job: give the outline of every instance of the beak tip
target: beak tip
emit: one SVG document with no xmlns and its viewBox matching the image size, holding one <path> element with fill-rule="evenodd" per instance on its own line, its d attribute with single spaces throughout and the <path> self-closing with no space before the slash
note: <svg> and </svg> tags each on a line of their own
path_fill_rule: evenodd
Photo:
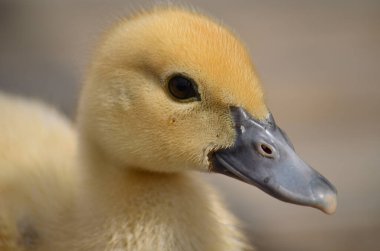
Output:
<svg viewBox="0 0 380 251">
<path fill-rule="evenodd" d="M 336 194 L 328 194 L 330 195 L 326 196 L 325 203 L 325 208 L 324 212 L 327 214 L 331 215 L 335 213 L 336 212 L 337 204 L 337 198 Z"/>
<path fill-rule="evenodd" d="M 335 213 L 337 208 L 337 194 L 335 193 L 330 193 L 326 195 L 325 195 L 322 202 L 317 205 L 316 207 L 325 213 L 329 215 L 331 215 Z"/>
<path fill-rule="evenodd" d="M 314 195 L 315 201 L 314 203 L 315 207 L 319 209 L 325 213 L 330 215 L 335 213 L 337 206 L 337 191 L 335 187 L 325 178 L 323 176 L 319 175 L 319 177 L 315 179 L 314 180 L 311 185 L 311 189 L 312 189 Z"/>
</svg>

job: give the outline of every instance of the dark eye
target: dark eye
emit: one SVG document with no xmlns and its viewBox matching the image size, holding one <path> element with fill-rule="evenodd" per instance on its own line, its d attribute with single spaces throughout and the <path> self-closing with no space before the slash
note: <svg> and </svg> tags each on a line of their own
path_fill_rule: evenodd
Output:
<svg viewBox="0 0 380 251">
<path fill-rule="evenodd" d="M 193 81 L 187 78 L 187 77 L 176 75 L 178 76 L 174 76 L 169 80 L 168 85 L 169 92 L 176 98 L 182 100 L 186 99 L 195 98 L 198 100 L 200 99 L 200 96 L 197 90 L 197 88 Z"/>
</svg>

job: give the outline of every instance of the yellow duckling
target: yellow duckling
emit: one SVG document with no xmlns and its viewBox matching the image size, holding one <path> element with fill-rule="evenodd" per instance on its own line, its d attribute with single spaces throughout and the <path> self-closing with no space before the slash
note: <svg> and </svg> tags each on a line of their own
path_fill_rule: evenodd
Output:
<svg viewBox="0 0 380 251">
<path fill-rule="evenodd" d="M 76 163 L 77 147 L 77 136 L 73 127 L 64 117 L 53 109 L 37 101 L 24 99 L 0 93 L 0 210 L 0 251 L 31 250 L 49 250 L 40 248 L 41 241 L 49 236 L 53 230 L 61 230 L 61 224 L 72 218 L 76 192 L 73 191 L 78 187 Z"/>
<path fill-rule="evenodd" d="M 78 118 L 79 133 L 77 150 L 77 138 L 70 125 L 52 110 L 30 101 L 19 101 L 14 98 L 0 97 L 1 117 L 7 122 L 0 124 L 1 135 L 0 140 L 0 201 L 0 250 L 37 250 L 42 251 L 83 250 L 135 250 L 248 250 L 249 246 L 235 219 L 226 209 L 214 191 L 191 170 L 222 173 L 251 184 L 284 201 L 315 207 L 332 214 L 336 206 L 336 190 L 328 181 L 302 161 L 295 153 L 291 144 L 281 129 L 277 127 L 264 102 L 262 89 L 246 49 L 234 35 L 221 25 L 202 15 L 176 8 L 159 8 L 133 17 L 118 24 L 105 35 L 95 54 L 81 95 Z"/>
</svg>

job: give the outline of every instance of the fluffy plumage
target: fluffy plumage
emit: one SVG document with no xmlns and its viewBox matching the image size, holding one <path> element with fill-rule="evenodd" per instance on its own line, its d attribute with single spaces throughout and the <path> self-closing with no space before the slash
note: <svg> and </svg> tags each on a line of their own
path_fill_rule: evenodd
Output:
<svg viewBox="0 0 380 251">
<path fill-rule="evenodd" d="M 208 155 L 212 150 L 231 146 L 235 138 L 229 107 L 233 105 L 243 107 L 258 119 L 264 119 L 268 114 L 259 82 L 246 50 L 232 33 L 217 23 L 199 14 L 173 8 L 152 10 L 123 21 L 105 34 L 96 52 L 88 73 L 81 97 L 78 117 L 79 137 L 77 150 L 77 137 L 70 124 L 53 110 L 33 101 L 24 101 L 1 95 L 0 100 L 1 131 L 0 140 L 0 244 L 1 250 L 138 250 L 245 250 L 247 246 L 245 239 L 239 230 L 236 221 L 225 208 L 214 191 L 190 170 L 208 171 L 209 165 Z M 201 98 L 200 102 L 179 102 L 171 97 L 167 90 L 167 79 L 177 72 L 190 77 L 197 83 Z"/>
<path fill-rule="evenodd" d="M 75 190 L 78 185 L 76 171 L 75 156 L 77 152 L 77 139 L 75 131 L 68 121 L 53 109 L 37 101 L 24 99 L 0 93 L 0 215 L 0 250 L 4 251 L 25 250 L 40 250 L 39 248 L 54 231 L 61 230 L 67 219 L 72 218 L 73 212 Z"/>
</svg>

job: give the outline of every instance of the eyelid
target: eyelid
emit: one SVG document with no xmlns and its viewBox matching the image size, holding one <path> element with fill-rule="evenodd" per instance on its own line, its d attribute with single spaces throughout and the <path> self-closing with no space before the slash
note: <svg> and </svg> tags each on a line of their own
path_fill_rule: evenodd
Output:
<svg viewBox="0 0 380 251">
<path fill-rule="evenodd" d="M 182 72 L 178 72 L 170 74 L 167 78 L 166 76 L 165 83 L 165 88 L 169 94 L 169 95 L 173 97 L 174 96 L 170 93 L 169 86 L 169 81 L 175 77 L 181 77 L 186 79 L 190 81 L 196 94 L 196 96 L 185 99 L 181 99 L 174 97 L 176 100 L 177 101 L 182 102 L 186 102 L 201 101 L 201 97 L 198 86 L 197 82 L 187 74 Z"/>
</svg>

